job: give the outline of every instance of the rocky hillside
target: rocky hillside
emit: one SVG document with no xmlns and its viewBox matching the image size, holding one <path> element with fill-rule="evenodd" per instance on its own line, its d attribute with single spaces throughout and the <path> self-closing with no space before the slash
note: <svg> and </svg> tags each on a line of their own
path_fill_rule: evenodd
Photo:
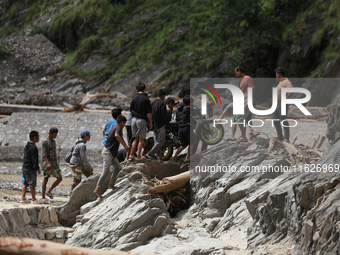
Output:
<svg viewBox="0 0 340 255">
<path fill-rule="evenodd" d="M 305 170 L 293 172 L 267 171 L 262 172 L 250 171 L 246 172 L 236 171 L 216 172 L 208 171 L 197 172 L 195 166 L 232 166 L 238 171 L 243 166 L 254 167 L 262 170 L 280 166 L 289 167 L 293 156 L 288 156 L 278 149 L 268 152 L 269 140 L 262 138 L 257 139 L 250 143 L 240 143 L 233 146 L 219 145 L 202 154 L 192 156 L 190 182 L 189 186 L 190 194 L 185 197 L 187 202 L 176 215 L 172 213 L 172 204 L 168 202 L 169 196 L 150 195 L 146 191 L 151 187 L 146 183 L 156 176 L 160 179 L 184 171 L 178 164 L 171 162 L 160 163 L 148 161 L 144 163 L 128 162 L 123 163 L 123 169 L 117 181 L 118 189 L 105 191 L 103 200 L 95 200 L 93 192 L 98 176 L 94 176 L 81 183 L 75 191 L 69 203 L 61 207 L 59 213 L 59 220 L 66 226 L 72 226 L 75 230 L 66 243 L 71 245 L 101 249 L 115 249 L 156 254 L 305 254 L 337 254 L 340 248 L 339 207 L 340 190 L 339 181 L 340 164 L 339 159 L 340 145 L 337 134 L 328 137 L 333 144 L 319 161 L 312 163 L 321 166 L 313 169 L 313 165 L 303 165 Z M 328 120 L 330 133 L 334 128 L 339 129 L 337 118 L 339 110 L 335 102 Z"/>
<path fill-rule="evenodd" d="M 291 1 L 248 0 L 237 3 L 196 0 L 190 2 L 162 0 L 153 1 L 83 0 L 40 0 L 18 1 L 1 0 L 0 5 L 0 56 L 1 62 L 0 81 L 7 89 L 33 91 L 45 88 L 67 93 L 102 92 L 120 91 L 129 96 L 133 95 L 133 86 L 139 79 L 147 83 L 149 91 L 155 92 L 157 88 L 165 87 L 169 93 L 181 96 L 188 91 L 189 77 L 216 77 L 233 76 L 233 68 L 239 64 L 244 65 L 248 73 L 254 77 L 273 77 L 272 69 L 279 65 L 285 67 L 289 77 L 338 77 L 340 68 L 339 63 L 339 25 L 338 17 L 340 13 L 337 0 L 308 0 Z"/>
</svg>

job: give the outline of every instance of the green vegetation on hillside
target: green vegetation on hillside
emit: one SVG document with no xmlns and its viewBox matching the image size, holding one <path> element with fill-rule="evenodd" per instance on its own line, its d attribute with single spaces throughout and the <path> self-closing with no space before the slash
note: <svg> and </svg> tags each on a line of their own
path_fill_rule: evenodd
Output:
<svg viewBox="0 0 340 255">
<path fill-rule="evenodd" d="M 298 52 L 302 50 L 301 40 L 306 34 L 311 33 L 311 46 L 318 50 L 318 62 L 305 71 L 304 75 L 315 73 L 320 76 L 327 62 L 332 58 L 339 58 L 340 8 L 339 0 L 295 0 L 266 0 L 224 1 L 202 0 L 187 1 L 181 0 L 81 0 L 77 1 L 39 0 L 26 0 L 12 4 L 0 21 L 0 37 L 4 38 L 13 33 L 15 29 L 23 29 L 27 26 L 34 27 L 33 21 L 43 15 L 54 15 L 50 26 L 44 33 L 57 43 L 68 55 L 68 59 L 61 67 L 81 76 L 92 78 L 104 78 L 112 82 L 142 68 L 150 71 L 152 66 L 165 62 L 170 72 L 168 78 L 177 80 L 183 77 L 196 77 L 213 73 L 219 65 L 224 54 L 228 54 L 229 67 L 225 70 L 223 75 L 234 75 L 233 70 L 236 65 L 242 64 L 250 75 L 258 77 L 272 76 L 272 70 L 276 67 L 279 56 L 283 49 L 292 44 L 296 45 Z M 107 64 L 98 70 L 85 73 L 78 66 L 97 57 L 105 59 Z M 13 25 L 2 26 L 9 20 L 14 20 L 22 10 L 27 10 L 20 16 L 21 22 L 17 28 Z M 66 37 L 73 34 L 74 43 L 70 46 Z M 311 24 L 315 24 L 315 31 L 310 29 Z"/>
</svg>

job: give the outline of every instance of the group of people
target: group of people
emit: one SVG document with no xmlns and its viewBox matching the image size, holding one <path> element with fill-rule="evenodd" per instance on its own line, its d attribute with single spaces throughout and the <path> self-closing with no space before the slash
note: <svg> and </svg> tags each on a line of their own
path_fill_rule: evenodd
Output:
<svg viewBox="0 0 340 255">
<path fill-rule="evenodd" d="M 160 151 L 165 141 L 166 133 L 170 128 L 170 122 L 172 118 L 173 107 L 178 104 L 175 120 L 179 126 L 178 132 L 181 145 L 171 160 L 176 162 L 179 154 L 188 146 L 188 152 L 184 162 L 190 162 L 190 152 L 193 146 L 190 137 L 193 130 L 190 126 L 190 114 L 193 98 L 188 95 L 183 98 L 183 102 L 176 102 L 171 96 L 165 100 L 166 92 L 162 89 L 158 90 L 156 99 L 151 103 L 146 92 L 146 85 L 140 82 L 136 86 L 137 95 L 132 99 L 128 118 L 122 115 L 122 109 L 116 107 L 111 111 L 113 119 L 106 122 L 103 132 L 103 149 L 102 153 L 103 159 L 103 170 L 94 191 L 99 198 L 101 198 L 101 188 L 109 172 L 111 165 L 113 169 L 107 189 L 114 189 L 117 176 L 121 170 L 120 161 L 129 160 L 143 161 L 147 158 L 152 160 L 157 159 L 161 164 L 162 160 Z M 57 158 L 55 137 L 59 134 L 57 127 L 51 127 L 48 135 L 42 142 L 42 152 L 41 168 L 44 177 L 42 185 L 42 203 L 48 203 L 46 196 L 53 200 L 52 190 L 62 181 L 62 177 Z M 29 135 L 30 141 L 26 144 L 24 152 L 23 174 L 22 203 L 38 203 L 35 194 L 37 176 L 40 172 L 38 154 L 38 150 L 35 144 L 39 141 L 39 132 L 31 131 Z M 86 144 L 90 139 L 92 135 L 88 130 L 83 130 L 71 149 L 70 167 L 74 175 L 71 191 L 80 183 L 82 174 L 89 178 L 93 173 L 93 169 L 86 157 Z M 236 66 L 235 73 L 238 78 L 242 78 L 240 86 L 244 96 L 244 115 L 234 115 L 234 123 L 232 127 L 232 136 L 228 140 L 236 140 L 235 135 L 238 124 L 242 135 L 242 140 L 247 141 L 245 126 L 239 123 L 250 123 L 253 115 L 248 109 L 247 87 L 255 88 L 254 83 L 251 77 L 245 74 L 243 66 Z M 277 139 L 289 142 L 289 128 L 286 120 L 286 115 L 281 114 L 281 88 L 293 86 L 286 76 L 283 68 L 276 68 L 276 77 L 279 81 L 278 88 L 278 105 L 272 117 L 284 122 L 284 134 L 279 121 L 274 122 L 277 133 Z M 145 144 L 148 129 L 153 131 L 154 146 L 147 152 Z M 223 110 L 220 119 L 224 118 L 226 114 L 231 114 L 233 109 L 232 101 Z M 208 102 L 208 113 L 206 117 L 212 117 L 213 113 L 210 102 Z M 48 181 L 51 176 L 57 178 L 46 191 Z M 26 193 L 29 186 L 32 197 L 32 201 L 26 200 Z M 124 140 L 123 131 L 125 126 L 127 134 L 127 144 Z M 120 144 L 125 148 L 119 151 Z"/>
<path fill-rule="evenodd" d="M 241 66 L 236 66 L 235 71 L 236 77 L 241 78 L 240 84 L 240 88 L 243 93 L 244 97 L 244 115 L 235 115 L 233 120 L 232 131 L 231 137 L 226 140 L 232 141 L 236 141 L 235 136 L 237 125 L 239 126 L 241 133 L 241 137 L 240 141 L 247 141 L 246 132 L 246 128 L 242 123 L 250 124 L 252 119 L 252 114 L 248 107 L 248 96 L 247 87 L 254 88 L 254 82 L 250 76 L 245 74 L 245 69 Z M 289 142 L 289 124 L 287 120 L 287 115 L 281 114 L 281 89 L 285 87 L 293 87 L 292 84 L 289 80 L 285 75 L 285 71 L 283 68 L 279 67 L 275 69 L 276 79 L 280 82 L 277 86 L 277 94 L 278 104 L 276 109 L 273 113 L 273 119 L 280 120 L 280 121 L 274 121 L 274 125 L 277 133 L 277 139 Z M 219 119 L 223 119 L 227 114 L 232 114 L 233 110 L 233 101 L 232 103 L 227 104 L 222 113 Z M 284 127 L 284 132 L 282 132 L 281 124 L 280 124 L 281 120 Z M 288 104 L 287 106 L 286 113 L 287 114 L 288 110 Z M 287 95 L 289 98 L 290 94 Z"/>
<path fill-rule="evenodd" d="M 100 198 L 104 181 L 109 173 L 111 166 L 113 169 L 107 189 L 116 189 L 115 184 L 117 176 L 121 169 L 120 161 L 129 160 L 143 161 L 147 158 L 162 163 L 162 158 L 160 152 L 161 147 L 164 145 L 166 133 L 171 128 L 169 123 L 172 118 L 173 107 L 178 104 L 179 111 L 176 119 L 180 127 L 179 129 L 181 146 L 171 161 L 176 161 L 178 154 L 186 148 L 190 143 L 190 122 L 188 122 L 190 111 L 189 106 L 193 99 L 189 96 L 185 96 L 182 102 L 176 102 L 171 96 L 165 100 L 166 92 L 162 89 L 158 90 L 156 99 L 151 103 L 146 92 L 146 85 L 140 82 L 136 86 L 137 95 L 131 101 L 130 113 L 128 118 L 122 115 L 122 109 L 118 108 L 114 108 L 111 112 L 113 119 L 108 121 L 105 125 L 103 131 L 103 138 L 102 142 L 103 148 L 102 154 L 103 158 L 103 170 L 98 180 L 94 193 Z M 46 196 L 53 200 L 52 190 L 62 181 L 62 177 L 57 158 L 55 137 L 56 138 L 59 130 L 55 127 L 50 128 L 48 136 L 42 141 L 42 150 L 41 171 L 39 165 L 38 151 L 36 144 L 39 140 L 39 133 L 36 131 L 31 131 L 29 135 L 30 141 L 26 144 L 24 152 L 23 175 L 23 183 L 21 203 L 50 203 L 45 197 Z M 71 153 L 69 161 L 70 167 L 74 175 L 73 183 L 71 187 L 71 194 L 74 189 L 81 181 L 82 174 L 89 178 L 93 173 L 93 168 L 86 158 L 86 144 L 90 139 L 92 135 L 88 130 L 83 130 L 80 135 L 71 148 Z M 44 177 L 42 185 L 42 197 L 41 202 L 37 200 L 35 194 L 37 175 L 41 173 L 42 169 Z M 145 147 L 146 137 L 148 130 L 152 130 L 154 134 L 154 145 L 148 152 Z M 57 178 L 47 190 L 46 187 L 50 176 Z M 31 201 L 26 198 L 26 193 L 29 186 L 32 198 Z M 127 137 L 127 143 L 123 137 L 123 128 L 126 127 Z M 189 162 L 190 153 L 188 152 L 185 162 Z M 119 151 L 120 144 L 125 148 Z"/>
<path fill-rule="evenodd" d="M 42 198 L 41 203 L 49 203 L 45 196 L 47 196 L 53 200 L 53 196 L 51 192 L 62 180 L 62 177 L 57 158 L 55 137 L 56 138 L 58 134 L 58 129 L 55 127 L 50 128 L 48 136 L 42 141 L 42 154 L 41 169 L 40 171 L 39 163 L 38 150 L 35 144 L 40 141 L 39 132 L 35 131 L 31 131 L 29 134 L 30 141 L 26 145 L 24 151 L 23 166 L 22 170 L 23 180 L 22 194 L 21 203 L 31 203 L 36 204 L 41 202 L 36 199 L 35 190 L 37 178 L 37 174 L 40 174 L 42 169 L 44 178 L 42 185 Z M 55 177 L 56 179 L 49 188 L 47 191 L 46 188 L 48 181 L 51 176 Z M 31 193 L 32 199 L 30 202 L 26 197 L 26 193 L 29 186 Z"/>
</svg>

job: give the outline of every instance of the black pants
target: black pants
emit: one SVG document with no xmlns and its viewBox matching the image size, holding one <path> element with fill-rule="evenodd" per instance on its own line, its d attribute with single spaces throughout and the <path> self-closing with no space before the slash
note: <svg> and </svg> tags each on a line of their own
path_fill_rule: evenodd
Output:
<svg viewBox="0 0 340 255">
<path fill-rule="evenodd" d="M 128 146 L 130 146 L 131 148 L 133 140 L 132 134 L 132 131 L 131 126 L 125 126 L 126 130 L 127 130 L 127 134 Z"/>
<path fill-rule="evenodd" d="M 277 104 L 277 108 L 273 113 L 273 119 L 278 119 L 281 121 L 274 121 L 274 125 L 276 129 L 278 137 L 281 140 L 285 139 L 289 141 L 290 133 L 289 128 L 288 124 L 289 125 L 288 121 L 284 121 L 283 124 L 286 126 L 282 129 L 284 129 L 284 137 L 282 133 L 281 123 L 280 122 L 285 119 L 287 119 L 288 107 L 288 105 L 286 105 L 286 115 L 281 115 L 281 104 L 279 104 L 278 106 Z"/>
</svg>

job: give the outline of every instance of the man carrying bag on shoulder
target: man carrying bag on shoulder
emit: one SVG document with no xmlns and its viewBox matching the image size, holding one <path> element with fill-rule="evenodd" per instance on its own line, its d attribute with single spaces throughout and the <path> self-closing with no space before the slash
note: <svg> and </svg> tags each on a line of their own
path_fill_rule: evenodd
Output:
<svg viewBox="0 0 340 255">
<path fill-rule="evenodd" d="M 72 156 L 70 160 L 70 165 L 71 169 L 74 174 L 74 178 L 73 183 L 71 187 L 71 194 L 73 190 L 81 181 L 82 174 L 84 174 L 87 178 L 93 174 L 93 169 L 89 162 L 88 161 L 86 155 L 86 142 L 89 141 L 92 135 L 88 130 L 83 130 L 80 135 L 81 137 L 77 139 L 77 140 L 74 144 L 71 150 L 72 152 Z"/>
</svg>

